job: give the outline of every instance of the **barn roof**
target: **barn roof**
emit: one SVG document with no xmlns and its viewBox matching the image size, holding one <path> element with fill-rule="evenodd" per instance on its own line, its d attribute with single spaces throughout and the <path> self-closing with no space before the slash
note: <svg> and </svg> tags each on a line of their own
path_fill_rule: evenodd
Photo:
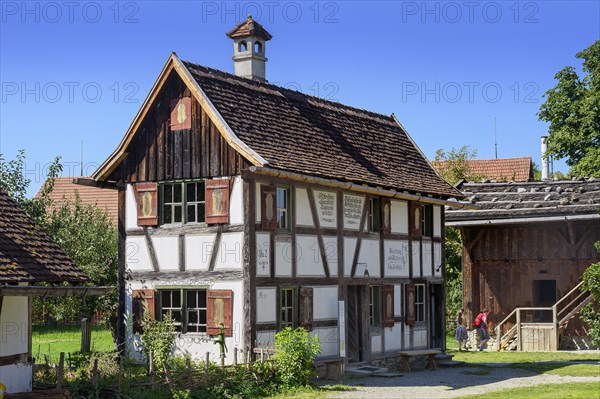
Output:
<svg viewBox="0 0 600 399">
<path fill-rule="evenodd" d="M 94 180 L 107 180 L 110 174 L 127 155 L 127 148 L 141 120 L 149 108 L 153 96 L 172 69 L 176 71 L 209 114 L 229 144 L 256 166 L 345 182 L 427 195 L 433 195 L 442 198 L 462 198 L 462 194 L 440 177 L 395 117 L 376 113 L 325 100 L 274 85 L 244 78 L 179 59 L 176 55 L 172 54 L 139 113 L 116 151 L 99 168 L 93 175 Z"/>
<path fill-rule="evenodd" d="M 59 177 L 54 179 L 54 185 L 53 189 L 48 196 L 53 202 L 55 207 L 67 201 L 73 202 L 75 199 L 75 194 L 78 193 L 80 199 L 83 204 L 90 205 L 105 210 L 113 224 L 116 226 L 118 222 L 118 194 L 117 190 L 83 185 L 74 183 L 74 177 Z"/>
<path fill-rule="evenodd" d="M 87 276 L 78 268 L 56 243 L 52 241 L 6 193 L 0 190 L 0 283 L 35 282 L 63 282 L 78 283 L 87 280 Z"/>
<path fill-rule="evenodd" d="M 507 181 L 526 182 L 533 179 L 533 174 L 532 161 L 531 157 L 518 157 L 514 158 L 480 159 L 466 160 L 468 170 L 467 174 L 472 177 L 481 178 L 498 181 Z M 432 165 L 438 170 L 442 170 L 446 168 L 450 165 L 450 161 L 432 161 Z"/>
<path fill-rule="evenodd" d="M 600 179 L 591 178 L 583 180 L 543 181 L 529 182 L 477 183 L 467 182 L 461 183 L 458 187 L 465 195 L 467 201 L 480 209 L 466 210 L 448 207 L 445 214 L 447 225 L 460 225 L 496 223 L 535 222 L 585 219 L 600 219 Z"/>
</svg>

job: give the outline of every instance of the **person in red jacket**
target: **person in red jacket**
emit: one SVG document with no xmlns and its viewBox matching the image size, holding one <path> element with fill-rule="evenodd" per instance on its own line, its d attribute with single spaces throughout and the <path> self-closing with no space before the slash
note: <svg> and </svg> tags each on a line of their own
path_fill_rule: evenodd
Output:
<svg viewBox="0 0 600 399">
<path fill-rule="evenodd" d="M 477 329 L 479 340 L 478 348 L 481 352 L 487 346 L 487 342 L 490 338 L 489 334 L 488 319 L 489 314 L 489 310 L 484 308 L 478 315 L 474 321 L 474 328 Z"/>
</svg>

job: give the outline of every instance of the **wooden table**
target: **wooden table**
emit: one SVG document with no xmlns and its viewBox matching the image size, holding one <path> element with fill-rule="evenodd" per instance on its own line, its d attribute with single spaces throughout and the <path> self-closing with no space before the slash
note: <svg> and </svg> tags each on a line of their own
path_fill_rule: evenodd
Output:
<svg viewBox="0 0 600 399">
<path fill-rule="evenodd" d="M 441 353 L 440 350 L 434 349 L 426 349 L 422 350 L 418 350 L 404 351 L 399 352 L 402 357 L 402 361 L 401 370 L 407 372 L 411 372 L 410 365 L 410 358 L 414 356 L 422 356 L 427 355 L 428 357 L 427 363 L 425 368 L 431 368 L 432 370 L 436 370 L 435 359 L 434 361 L 435 356 Z"/>
</svg>

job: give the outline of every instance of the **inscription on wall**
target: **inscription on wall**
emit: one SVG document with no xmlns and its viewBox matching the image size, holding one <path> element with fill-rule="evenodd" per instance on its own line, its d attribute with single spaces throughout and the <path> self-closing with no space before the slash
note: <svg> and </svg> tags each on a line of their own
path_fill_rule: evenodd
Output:
<svg viewBox="0 0 600 399">
<path fill-rule="evenodd" d="M 351 195 L 344 195 L 344 228 L 349 229 L 358 230 L 360 226 L 360 222 L 362 214 L 364 203 L 364 197 Z"/>
<path fill-rule="evenodd" d="M 269 234 L 264 234 L 258 233 L 256 236 L 256 276 L 270 276 L 270 238 Z"/>
<path fill-rule="evenodd" d="M 323 191 L 316 191 L 314 192 L 317 211 L 319 222 L 321 227 L 332 228 L 337 227 L 336 216 L 336 193 Z"/>
<path fill-rule="evenodd" d="M 403 240 L 401 241 L 385 241 L 384 246 L 384 250 L 385 272 L 386 276 L 409 276 L 408 266 L 409 268 L 409 250 L 408 241 Z"/>
</svg>

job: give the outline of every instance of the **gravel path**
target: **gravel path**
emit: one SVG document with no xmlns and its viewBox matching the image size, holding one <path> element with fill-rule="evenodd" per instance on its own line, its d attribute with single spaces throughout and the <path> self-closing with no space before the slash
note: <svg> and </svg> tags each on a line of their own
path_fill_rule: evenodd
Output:
<svg viewBox="0 0 600 399">
<path fill-rule="evenodd" d="M 504 367 L 492 367 L 483 369 L 490 372 L 486 375 L 475 375 L 467 373 L 480 372 L 482 368 L 471 367 L 443 368 L 434 371 L 428 370 L 418 370 L 411 373 L 404 373 L 402 377 L 385 378 L 381 377 L 367 377 L 350 380 L 345 384 L 354 386 L 357 390 L 331 393 L 327 398 L 346 399 L 364 399 L 413 398 L 417 399 L 444 398 L 450 398 L 464 395 L 479 394 L 483 395 L 487 393 L 510 388 L 532 386 L 543 384 L 559 384 L 573 382 L 598 382 L 600 388 L 600 377 L 568 377 L 544 374 L 537 374 L 527 370 Z"/>
</svg>

